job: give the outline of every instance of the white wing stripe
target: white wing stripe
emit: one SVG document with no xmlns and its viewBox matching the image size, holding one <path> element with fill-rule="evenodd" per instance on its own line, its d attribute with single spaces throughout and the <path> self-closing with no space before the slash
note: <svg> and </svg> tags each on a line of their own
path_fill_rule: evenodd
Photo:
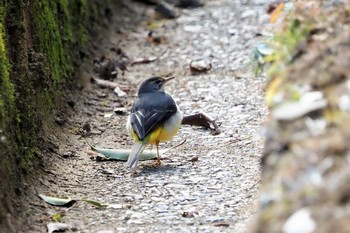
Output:
<svg viewBox="0 0 350 233">
<path fill-rule="evenodd" d="M 137 121 L 138 119 L 139 125 L 143 127 L 143 125 L 139 115 L 137 113 L 135 114 Z"/>
<path fill-rule="evenodd" d="M 139 112 L 138 110 L 136 114 L 138 114 L 144 118 L 145 117 L 142 111 L 140 109 Z"/>
</svg>

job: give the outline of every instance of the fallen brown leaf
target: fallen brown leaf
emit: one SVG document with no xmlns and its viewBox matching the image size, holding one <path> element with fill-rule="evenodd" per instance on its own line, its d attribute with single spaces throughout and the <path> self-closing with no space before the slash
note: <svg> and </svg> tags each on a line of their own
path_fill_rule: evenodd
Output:
<svg viewBox="0 0 350 233">
<path fill-rule="evenodd" d="M 147 58 L 135 58 L 131 63 L 131 65 L 142 64 L 147 64 L 155 61 L 158 60 L 158 57 L 154 56 L 151 56 Z"/>
<path fill-rule="evenodd" d="M 206 128 L 211 129 L 213 135 L 216 135 L 220 133 L 219 129 L 219 125 L 216 123 L 215 119 L 208 115 L 202 112 L 200 112 L 192 115 L 184 116 L 182 120 L 182 125 L 201 126 Z"/>
<path fill-rule="evenodd" d="M 124 85 L 121 85 L 115 82 L 107 80 L 100 79 L 91 77 L 90 80 L 90 82 L 95 84 L 102 88 L 107 88 L 113 90 L 117 87 L 118 87 L 122 90 L 126 92 L 130 91 L 129 90 L 129 87 Z"/>
</svg>

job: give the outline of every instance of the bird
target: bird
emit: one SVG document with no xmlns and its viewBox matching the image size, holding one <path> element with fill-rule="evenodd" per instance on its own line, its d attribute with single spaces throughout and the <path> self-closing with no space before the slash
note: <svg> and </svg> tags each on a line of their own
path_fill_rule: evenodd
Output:
<svg viewBox="0 0 350 233">
<path fill-rule="evenodd" d="M 166 83 L 175 78 L 176 77 L 170 77 L 166 78 L 160 77 L 151 77 L 146 79 L 140 84 L 137 92 L 137 96 L 132 105 L 131 112 L 128 118 L 126 125 L 127 130 L 134 140 L 134 144 L 127 161 L 127 168 L 134 170 L 136 169 L 140 156 L 147 145 L 156 145 L 157 151 L 157 160 L 156 164 L 160 166 L 159 143 L 161 142 L 170 141 L 177 133 L 180 127 L 182 119 L 182 115 L 176 103 L 170 94 L 166 93 L 164 89 Z"/>
</svg>

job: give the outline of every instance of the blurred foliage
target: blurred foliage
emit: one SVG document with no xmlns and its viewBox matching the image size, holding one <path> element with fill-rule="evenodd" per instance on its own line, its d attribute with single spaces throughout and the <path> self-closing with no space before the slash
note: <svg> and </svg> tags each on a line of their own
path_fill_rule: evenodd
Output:
<svg viewBox="0 0 350 233">
<path fill-rule="evenodd" d="M 350 155 L 350 128 L 347 124 L 350 119 L 350 1 L 345 0 L 315 1 L 295 1 L 293 8 L 286 14 L 279 14 L 281 21 L 277 19 L 278 29 L 268 45 L 272 48 L 273 52 L 269 55 L 264 57 L 264 62 L 268 63 L 267 72 L 268 83 L 266 89 L 266 98 L 271 114 L 266 126 L 265 142 L 262 165 L 261 208 L 258 215 L 257 226 L 254 232 L 348 232 L 350 225 L 348 221 L 350 217 L 349 212 L 350 171 L 349 167 Z M 292 115 L 297 111 L 300 101 L 313 94 L 317 94 L 326 103 L 314 111 L 315 102 L 307 102 L 310 110 L 293 118 L 277 119 L 275 113 L 284 106 L 296 103 L 293 107 L 284 113 Z M 296 218 L 300 213 L 304 213 L 303 218 Z"/>
<path fill-rule="evenodd" d="M 266 101 L 268 106 L 271 107 L 275 104 L 274 98 L 281 89 L 281 85 L 286 75 L 286 67 L 296 59 L 298 55 L 298 47 L 305 43 L 313 27 L 313 19 L 303 17 L 305 8 L 303 8 L 301 4 L 296 4 L 294 8 L 287 14 L 283 15 L 279 14 L 283 21 L 279 30 L 274 34 L 273 38 L 268 41 L 268 45 L 272 50 L 271 54 L 264 57 L 264 63 L 269 65 L 266 72 L 267 73 L 268 81 L 266 96 Z M 289 85 L 282 88 L 286 88 L 294 100 L 298 100 L 300 96 L 297 89 Z"/>
</svg>

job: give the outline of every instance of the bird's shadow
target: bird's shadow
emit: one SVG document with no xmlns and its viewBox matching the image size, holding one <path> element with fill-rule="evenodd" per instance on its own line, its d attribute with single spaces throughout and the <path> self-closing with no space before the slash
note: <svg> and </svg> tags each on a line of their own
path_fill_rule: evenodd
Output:
<svg viewBox="0 0 350 233">
<path fill-rule="evenodd" d="M 177 168 L 178 167 L 170 164 L 166 164 L 162 163 L 161 165 L 153 165 L 155 164 L 150 165 L 146 164 L 142 166 L 139 173 L 138 172 L 138 176 L 151 174 L 156 173 L 171 172 L 175 172 Z"/>
</svg>

